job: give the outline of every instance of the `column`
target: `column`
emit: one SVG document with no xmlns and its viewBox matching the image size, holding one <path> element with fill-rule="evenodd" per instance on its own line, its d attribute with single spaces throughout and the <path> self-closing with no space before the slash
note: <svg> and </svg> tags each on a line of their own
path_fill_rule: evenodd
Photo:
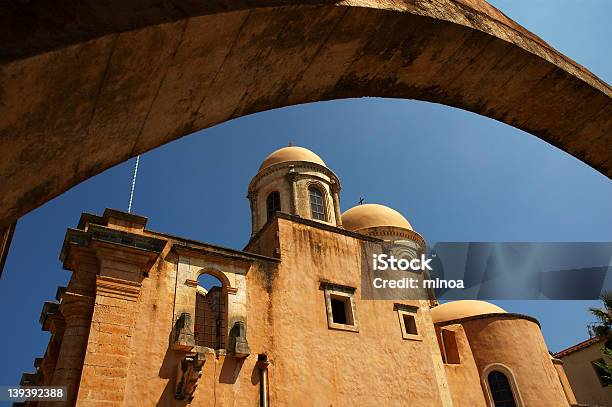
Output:
<svg viewBox="0 0 612 407">
<path fill-rule="evenodd" d="M 296 182 L 298 175 L 295 171 L 293 166 L 290 166 L 289 172 L 288 172 L 287 176 L 290 186 L 290 200 L 291 204 L 290 209 L 290 214 L 299 216 L 297 208 L 297 197 Z"/>
<path fill-rule="evenodd" d="M 336 183 L 332 183 L 331 186 L 332 193 L 332 197 L 334 208 L 336 222 L 336 226 L 338 227 L 342 227 L 342 223 L 340 207 L 339 202 L 339 196 L 340 186 Z"/>
</svg>

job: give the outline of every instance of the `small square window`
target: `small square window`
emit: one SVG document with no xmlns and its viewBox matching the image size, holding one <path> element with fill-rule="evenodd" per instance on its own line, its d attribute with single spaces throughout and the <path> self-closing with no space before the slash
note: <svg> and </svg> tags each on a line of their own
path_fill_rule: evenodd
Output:
<svg viewBox="0 0 612 407">
<path fill-rule="evenodd" d="M 355 288 L 326 282 L 321 284 L 321 287 L 324 291 L 328 324 L 329 328 L 349 331 L 358 332 L 358 321 L 356 313 L 355 300 L 354 298 Z"/>
<path fill-rule="evenodd" d="M 350 297 L 333 294 L 331 294 L 330 298 L 332 313 L 332 318 L 333 322 L 337 324 L 354 325 L 351 308 L 351 302 Z"/>
<path fill-rule="evenodd" d="M 419 333 L 419 324 L 418 307 L 404 304 L 395 304 L 395 309 L 398 313 L 401 331 L 403 339 L 414 340 L 422 340 L 421 336 Z"/>
</svg>

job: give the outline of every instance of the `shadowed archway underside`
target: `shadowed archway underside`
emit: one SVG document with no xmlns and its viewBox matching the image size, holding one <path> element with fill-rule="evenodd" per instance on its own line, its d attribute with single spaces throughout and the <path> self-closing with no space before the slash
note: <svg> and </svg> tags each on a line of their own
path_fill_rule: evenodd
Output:
<svg viewBox="0 0 612 407">
<path fill-rule="evenodd" d="M 544 139 L 612 178 L 612 89 L 605 83 L 482 0 L 361 0 L 337 2 L 318 0 L 221 0 L 210 2 L 186 0 L 129 0 L 102 2 L 91 0 L 65 0 L 59 3 L 48 1 L 1 3 L 0 12 L 0 226 L 5 225 L 84 180 L 134 156 L 201 129 L 251 113 L 300 103 L 365 96 L 417 99 L 459 107 L 503 122 Z"/>
</svg>

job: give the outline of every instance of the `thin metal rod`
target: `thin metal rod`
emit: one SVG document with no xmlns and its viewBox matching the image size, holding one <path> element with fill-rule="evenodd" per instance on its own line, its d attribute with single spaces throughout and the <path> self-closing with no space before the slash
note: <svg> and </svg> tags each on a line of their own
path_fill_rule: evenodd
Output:
<svg viewBox="0 0 612 407">
<path fill-rule="evenodd" d="M 133 198 L 135 188 L 135 184 L 138 170 L 140 155 L 138 155 L 136 159 L 135 166 L 133 173 L 131 188 L 128 207 L 128 213 L 131 213 Z"/>
</svg>

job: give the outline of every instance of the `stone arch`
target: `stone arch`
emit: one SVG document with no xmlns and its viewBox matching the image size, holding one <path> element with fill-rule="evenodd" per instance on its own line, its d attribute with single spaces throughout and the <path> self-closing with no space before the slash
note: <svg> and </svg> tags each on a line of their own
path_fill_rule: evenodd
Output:
<svg viewBox="0 0 612 407">
<path fill-rule="evenodd" d="M 102 10 L 94 0 L 67 0 L 60 9 L 50 3 L 26 2 L 16 7 L 4 5 L 0 17 L 0 39 L 5 46 L 0 53 L 0 150 L 3 154 L 0 166 L 0 226 L 4 226 L 80 182 L 134 156 L 191 133 L 237 117 L 289 105 L 335 99 L 368 96 L 414 99 L 450 105 L 498 120 L 532 134 L 577 157 L 609 177 L 612 176 L 612 112 L 611 87 L 482 0 L 406 0 L 388 1 L 274 0 L 195 2 L 180 0 L 163 2 L 130 0 L 111 2 Z"/>
<path fill-rule="evenodd" d="M 511 388 L 513 397 L 517 407 L 524 407 L 524 403 L 513 371 L 506 365 L 499 363 L 494 363 L 486 366 L 483 370 L 481 377 L 481 381 L 487 402 L 492 407 L 494 407 L 491 391 L 488 380 L 489 374 L 494 371 L 499 371 L 505 375 Z"/>
<path fill-rule="evenodd" d="M 219 270 L 215 268 L 211 267 L 205 267 L 198 270 L 195 280 L 198 280 L 203 274 L 208 274 L 218 279 L 222 284 L 222 288 L 229 292 L 233 292 L 237 289 L 232 286 L 230 281 L 226 274 Z"/>
<path fill-rule="evenodd" d="M 199 285 L 196 287 L 195 298 L 194 323 L 194 338 L 196 346 L 202 346 L 214 350 L 226 349 L 228 344 L 229 292 L 231 288 L 229 280 L 225 274 L 213 268 L 204 268 L 198 272 L 198 279 L 204 275 L 209 275 L 215 277 L 221 283 L 221 287 L 212 286 L 205 294 Z"/>
</svg>

